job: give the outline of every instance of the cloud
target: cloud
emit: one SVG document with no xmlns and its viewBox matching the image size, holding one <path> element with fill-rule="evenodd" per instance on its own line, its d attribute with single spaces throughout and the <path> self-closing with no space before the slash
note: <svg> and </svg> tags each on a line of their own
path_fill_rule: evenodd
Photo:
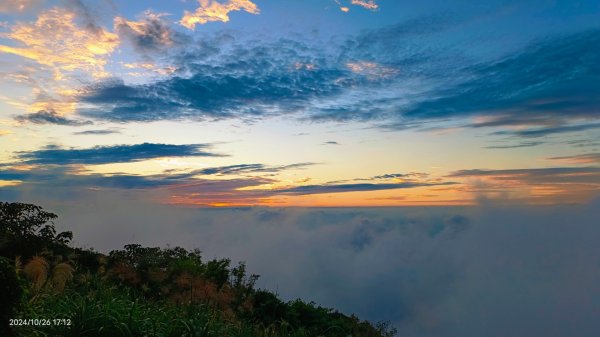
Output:
<svg viewBox="0 0 600 337">
<path fill-rule="evenodd" d="M 566 179 L 573 178 L 573 180 L 579 180 L 590 181 L 590 179 L 597 179 L 600 175 L 600 168 L 596 167 L 553 167 L 551 168 L 517 169 L 486 170 L 482 169 L 459 170 L 452 173 L 447 177 L 482 177 L 489 176 L 496 177 L 507 180 L 514 179 L 528 179 L 531 181 L 555 181 L 556 178 L 562 177 Z M 600 181 L 595 182 L 600 183 Z"/>
<path fill-rule="evenodd" d="M 148 191 L 142 197 L 153 202 L 214 207 L 231 206 L 274 205 L 285 201 L 291 196 L 301 196 L 331 193 L 361 192 L 450 185 L 456 183 L 437 180 L 407 180 L 400 183 L 356 184 L 333 183 L 305 185 L 310 179 L 303 179 L 293 182 L 279 180 L 274 173 L 303 169 L 316 163 L 300 163 L 272 166 L 261 164 L 242 164 L 193 170 L 186 172 L 171 170 L 158 174 L 141 175 L 117 173 L 109 174 L 92 173 L 74 164 L 85 165 L 136 161 L 167 156 L 185 156 L 198 155 L 194 149 L 167 149 L 149 150 L 150 145 L 159 146 L 160 144 L 142 144 L 138 146 L 128 146 L 99 147 L 82 150 L 68 150 L 50 147 L 43 150 L 17 153 L 20 162 L 5 164 L 0 172 L 0 181 L 14 181 L 19 182 L 5 192 L 15 195 L 26 192 L 34 194 L 45 194 L 52 190 L 60 190 L 61 195 L 70 200 L 89 189 L 142 190 Z"/>
<path fill-rule="evenodd" d="M 3 136 L 10 135 L 12 132 L 10 130 L 6 130 L 0 129 L 0 137 Z"/>
<path fill-rule="evenodd" d="M 451 185 L 456 184 L 453 182 L 403 182 L 399 183 L 385 183 L 375 184 L 369 183 L 347 184 L 334 184 L 312 185 L 305 185 L 282 189 L 275 191 L 280 194 L 305 195 L 329 193 L 338 193 L 364 191 L 374 191 L 396 189 L 421 187 L 443 185 Z"/>
<path fill-rule="evenodd" d="M 120 133 L 120 131 L 112 129 L 99 129 L 95 130 L 89 130 L 77 132 L 72 133 L 75 135 L 100 135 L 115 134 Z"/>
<path fill-rule="evenodd" d="M 349 12 L 350 10 L 351 9 L 347 6 L 350 5 L 354 5 L 362 7 L 369 10 L 374 11 L 379 9 L 379 5 L 377 4 L 375 0 L 358 0 L 344 1 L 344 5 L 341 0 L 334 0 L 339 7 L 342 12 Z"/>
<path fill-rule="evenodd" d="M 584 154 L 568 156 L 552 157 L 546 159 L 550 160 L 570 164 L 600 164 L 600 153 L 587 153 L 589 154 Z"/>
<path fill-rule="evenodd" d="M 532 43 L 521 51 L 491 62 L 471 66 L 466 69 L 468 76 L 458 84 L 440 88 L 430 95 L 431 99 L 426 99 L 409 107 L 402 112 L 404 116 L 416 118 L 444 118 L 461 116 L 484 115 L 494 112 L 505 114 L 528 116 L 540 116 L 549 115 L 560 117 L 567 113 L 573 117 L 598 117 L 600 102 L 600 89 L 595 85 L 600 75 L 599 63 L 600 53 L 589 46 L 600 42 L 600 30 L 590 30 L 565 36 L 555 36 Z"/>
<path fill-rule="evenodd" d="M 77 244 L 106 252 L 134 242 L 149 246 L 200 248 L 205 258 L 230 258 L 235 262 L 245 260 L 249 271 L 262 275 L 256 286 L 275 291 L 285 300 L 300 298 L 372 321 L 389 320 L 399 331 L 398 336 L 446 337 L 569 336 L 593 337 L 600 328 L 596 313 L 600 303 L 598 256 L 600 252 L 596 239 L 600 234 L 597 224 L 598 203 L 574 206 L 525 207 L 492 205 L 472 207 L 332 208 L 242 208 L 210 209 L 150 204 L 138 198 L 130 198 L 123 203 L 122 195 L 113 191 L 89 191 L 78 207 L 39 194 L 26 199 L 60 215 L 56 225 L 59 230 L 73 230 Z"/>
<path fill-rule="evenodd" d="M 532 142 L 523 142 L 515 144 L 499 145 L 493 145 L 487 146 L 484 148 L 491 149 L 510 149 L 514 148 L 531 147 L 537 146 L 543 144 L 544 144 L 544 142 L 534 141 Z"/>
<path fill-rule="evenodd" d="M 102 33 L 103 29 L 97 22 L 100 14 L 96 12 L 81 0 L 61 0 L 66 3 L 66 8 L 72 9 L 75 13 L 78 21 L 80 21 L 84 26 L 86 30 L 96 33 Z M 109 0 L 105 4 L 110 5 Z"/>
<path fill-rule="evenodd" d="M 22 13 L 38 7 L 44 0 L 3 0 L 0 4 L 0 13 Z"/>
<path fill-rule="evenodd" d="M 350 69 L 352 72 L 363 75 L 370 79 L 379 79 L 393 76 L 398 74 L 399 71 L 397 69 L 385 67 L 373 62 L 359 61 L 357 62 L 350 62 L 346 63 L 346 67 Z"/>
<path fill-rule="evenodd" d="M 325 142 L 321 145 L 341 145 L 338 142 L 334 141 L 328 141 L 326 142 Z"/>
<path fill-rule="evenodd" d="M 229 21 L 229 13 L 233 11 L 245 11 L 252 14 L 259 14 L 260 10 L 251 0 L 227 0 L 226 2 L 222 3 L 215 0 L 198 0 L 200 6 L 193 12 L 185 11 L 180 23 L 180 24 L 189 29 L 195 29 L 196 24 L 203 24 L 216 21 L 227 22 Z"/>
<path fill-rule="evenodd" d="M 116 17 L 114 20 L 114 29 L 120 36 L 128 41 L 138 53 L 146 57 L 155 54 L 163 54 L 174 47 L 182 45 L 187 42 L 189 42 L 187 37 L 171 28 L 162 18 L 167 14 L 158 14 L 150 11 L 145 11 L 140 21 L 130 21 L 122 17 Z"/>
<path fill-rule="evenodd" d="M 316 165 L 316 163 L 298 163 L 294 164 L 277 166 L 269 166 L 262 164 L 242 164 L 226 166 L 206 168 L 192 171 L 191 174 L 194 175 L 230 175 L 235 174 L 258 173 L 272 173 L 279 172 L 292 169 L 302 169 L 306 167 Z"/>
<path fill-rule="evenodd" d="M 117 35 L 103 29 L 97 30 L 82 29 L 75 22 L 75 12 L 59 7 L 42 12 L 34 23 L 17 23 L 11 27 L 10 32 L 1 34 L 3 38 L 8 38 L 22 47 L 14 47 L 0 44 L 0 52 L 14 54 L 35 61 L 41 65 L 50 67 L 54 72 L 55 78 L 62 79 L 65 73 L 71 73 L 80 71 L 95 77 L 105 76 L 104 67 L 107 62 L 107 58 L 120 42 Z"/>
<path fill-rule="evenodd" d="M 421 64 L 431 59 L 419 50 L 407 52 L 395 36 L 395 31 L 370 38 L 364 34 L 349 40 L 342 45 L 324 45 L 319 42 L 293 38 L 236 43 L 233 36 L 217 36 L 200 41 L 202 48 L 191 48 L 173 56 L 174 64 L 178 70 L 168 78 L 144 84 L 132 85 L 116 79 L 97 83 L 83 90 L 78 97 L 85 105 L 79 112 L 94 118 L 124 122 L 172 119 L 215 119 L 230 118 L 253 119 L 282 114 L 296 114 L 303 118 L 315 121 L 382 120 L 397 115 L 398 105 L 407 101 L 403 96 L 408 87 L 418 91 L 421 85 L 412 79 L 414 71 L 403 69 L 408 65 Z M 397 29 L 407 31 L 406 26 Z"/>
<path fill-rule="evenodd" d="M 35 124 L 51 124 L 67 126 L 79 126 L 93 124 L 93 122 L 85 120 L 81 120 L 69 119 L 63 116 L 52 110 L 42 110 L 34 113 L 23 115 L 16 116 L 15 119 L 20 122 L 29 122 Z"/>
<path fill-rule="evenodd" d="M 307 46 L 299 42 L 286 40 L 277 41 L 254 46 L 228 48 L 227 52 L 211 59 L 211 63 L 186 55 L 180 68 L 190 74 L 184 78 L 179 72 L 168 78 L 145 84 L 131 85 L 119 80 L 104 81 L 83 90 L 78 98 L 88 106 L 79 110 L 82 115 L 99 119 L 124 122 L 135 121 L 194 119 L 215 119 L 232 118 L 249 119 L 304 111 L 317 99 L 331 96 L 341 93 L 345 87 L 352 84 L 352 73 L 346 69 L 320 67 L 313 69 L 293 69 L 294 59 L 305 59 Z"/>
<path fill-rule="evenodd" d="M 371 177 L 369 180 L 393 179 L 402 179 L 402 180 L 418 178 L 426 178 L 430 175 L 426 173 L 416 172 L 411 172 L 409 173 L 396 173 L 380 175 Z"/>
<path fill-rule="evenodd" d="M 530 138 L 561 133 L 579 133 L 597 128 L 598 110 L 600 93 L 595 85 L 599 75 L 600 54 L 588 46 L 600 42 L 600 30 L 590 30 L 538 39 L 511 53 L 482 61 L 469 59 L 453 48 L 429 47 L 421 42 L 423 38 L 438 38 L 448 30 L 469 21 L 462 16 L 438 15 L 416 18 L 379 29 L 359 33 L 338 44 L 323 46 L 318 42 L 291 38 L 272 41 L 235 42 L 235 37 L 217 38 L 206 44 L 212 48 L 193 48 L 173 57 L 176 70 L 165 78 L 143 84 L 128 84 L 117 79 L 99 82 L 82 90 L 78 98 L 83 104 L 78 113 L 91 118 L 121 122 L 192 119 L 213 120 L 228 118 L 251 120 L 286 114 L 295 115 L 306 121 L 363 121 L 390 130 L 420 128 L 443 121 L 474 119 L 465 128 L 505 128 L 494 134 Z"/>
<path fill-rule="evenodd" d="M 164 157 L 218 157 L 222 155 L 206 151 L 212 146 L 208 144 L 194 144 L 180 145 L 164 144 L 142 143 L 144 144 L 126 145 L 98 146 L 86 149 L 68 148 L 63 148 L 56 146 L 48 146 L 44 149 L 27 152 L 17 152 L 17 158 L 27 164 L 45 164 L 60 165 L 83 164 L 90 165 L 99 164 L 132 162 Z"/>
<path fill-rule="evenodd" d="M 581 148 L 582 147 L 595 147 L 600 146 L 600 142 L 595 140 L 596 139 L 577 139 L 573 140 L 568 140 L 563 143 L 567 144 L 573 147 Z"/>
<path fill-rule="evenodd" d="M 437 15 L 417 18 L 379 29 L 364 32 L 353 38 L 349 38 L 343 47 L 341 55 L 351 63 L 364 62 L 369 65 L 382 64 L 387 68 L 399 70 L 398 74 L 384 81 L 386 85 L 374 90 L 377 96 L 382 97 L 382 105 L 357 100 L 349 101 L 335 109 L 323 110 L 313 115 L 319 119 L 343 120 L 348 114 L 357 113 L 372 121 L 377 121 L 383 128 L 400 130 L 422 123 L 436 123 L 449 120 L 476 119 L 466 127 L 481 128 L 527 126 L 530 130 L 513 134 L 525 137 L 564 132 L 580 132 L 597 126 L 581 127 L 579 123 L 597 120 L 600 116 L 599 90 L 595 84 L 600 78 L 599 60 L 600 53 L 587 47 L 600 42 L 600 30 L 588 30 L 562 35 L 551 35 L 543 39 L 538 39 L 513 52 L 482 61 L 466 59 L 452 47 L 426 49 L 422 39 L 439 38 L 449 29 L 456 28 L 470 20 L 462 15 Z M 394 86 L 399 81 L 405 84 L 398 86 L 393 94 L 384 97 L 386 88 Z M 353 67 L 359 69 L 371 69 L 364 67 Z M 411 83 L 408 91 L 406 83 Z"/>
<path fill-rule="evenodd" d="M 543 137 L 555 134 L 568 133 L 572 133 L 596 129 L 600 128 L 600 123 L 587 123 L 589 124 L 571 125 L 565 125 L 553 127 L 538 128 L 519 130 L 511 130 L 499 131 L 492 133 L 495 135 L 505 135 L 522 137 L 527 138 L 534 138 Z"/>
<path fill-rule="evenodd" d="M 482 200 L 495 199 L 511 202 L 544 203 L 559 203 L 563 202 L 578 203 L 586 202 L 599 193 L 600 189 L 600 167 L 592 167 L 560 167 L 521 169 L 503 169 L 499 170 L 473 169 L 455 171 L 446 177 L 451 178 L 466 178 L 470 193 L 475 193 L 475 197 Z"/>
<path fill-rule="evenodd" d="M 552 127 L 557 126 L 562 123 L 562 121 L 552 116 L 540 115 L 510 115 L 512 114 L 505 115 L 499 114 L 501 115 L 482 116 L 478 116 L 475 121 L 467 126 L 473 128 L 498 127 L 522 127 L 539 126 Z"/>
<path fill-rule="evenodd" d="M 189 174 L 168 174 L 146 175 L 124 174 L 120 173 L 112 174 L 91 173 L 76 167 L 63 166 L 47 167 L 40 166 L 33 169 L 6 168 L 0 171 L 0 180 L 9 181 L 21 181 L 24 185 L 14 186 L 15 191 L 34 190 L 38 193 L 45 193 L 49 190 L 62 190 L 67 197 L 70 193 L 76 198 L 77 194 L 89 189 L 153 190 L 154 193 L 147 192 L 147 196 L 156 202 L 169 202 L 169 200 L 152 199 L 161 195 L 161 189 L 168 188 L 173 198 L 195 197 L 205 201 L 206 206 L 218 202 L 224 202 L 233 198 L 241 200 L 248 197 L 244 195 L 245 191 L 237 191 L 238 188 L 252 187 L 272 182 L 273 180 L 257 177 L 251 177 L 234 179 L 210 180 L 195 177 Z M 265 193 L 256 193 L 249 191 L 248 195 L 262 195 Z M 238 196 L 230 196 L 237 192 Z"/>
<path fill-rule="evenodd" d="M 368 1 L 362 0 L 351 0 L 351 4 L 354 5 L 362 7 L 366 9 L 373 10 L 377 10 L 379 7 L 375 0 L 366 0 Z"/>
</svg>

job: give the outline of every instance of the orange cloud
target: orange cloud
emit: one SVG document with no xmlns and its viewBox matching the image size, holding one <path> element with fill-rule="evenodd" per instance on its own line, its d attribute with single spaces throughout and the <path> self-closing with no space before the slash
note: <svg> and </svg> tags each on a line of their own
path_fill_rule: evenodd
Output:
<svg viewBox="0 0 600 337">
<path fill-rule="evenodd" d="M 122 66 L 127 69 L 142 70 L 142 72 L 128 72 L 129 76 L 140 77 L 147 76 L 149 71 L 161 75 L 168 75 L 173 73 L 178 69 L 173 66 L 164 66 L 162 67 L 152 62 L 135 62 L 133 63 L 123 63 Z"/>
<path fill-rule="evenodd" d="M 584 154 L 569 156 L 556 157 L 546 158 L 549 160 L 560 162 L 568 164 L 600 164 L 600 153 L 588 153 Z"/>
<path fill-rule="evenodd" d="M 103 29 L 90 30 L 76 25 L 74 21 L 75 13 L 66 9 L 54 8 L 40 14 L 35 23 L 18 23 L 12 26 L 10 32 L 1 34 L 0 36 L 16 42 L 19 46 L 0 45 L 0 52 L 14 54 L 34 61 L 41 65 L 51 67 L 56 80 L 64 79 L 64 72 L 82 71 L 96 77 L 105 76 L 104 67 L 109 56 L 120 43 L 117 35 Z"/>
<path fill-rule="evenodd" d="M 212 0 L 199 0 L 200 7 L 193 12 L 185 11 L 183 17 L 179 23 L 189 29 L 194 29 L 197 24 L 203 24 L 216 21 L 227 22 L 229 21 L 229 12 L 234 11 L 239 11 L 243 10 L 252 14 L 258 14 L 260 11 L 256 4 L 249 0 L 230 0 L 224 3 L 222 3 Z"/>
<path fill-rule="evenodd" d="M 454 178 L 465 178 L 466 188 L 463 192 L 470 193 L 475 197 L 484 200 L 488 199 L 537 204 L 570 203 L 584 203 L 597 196 L 600 191 L 600 168 L 592 166 L 586 167 L 557 167 L 529 169 L 483 170 L 478 169 L 457 171 L 448 176 Z"/>
</svg>

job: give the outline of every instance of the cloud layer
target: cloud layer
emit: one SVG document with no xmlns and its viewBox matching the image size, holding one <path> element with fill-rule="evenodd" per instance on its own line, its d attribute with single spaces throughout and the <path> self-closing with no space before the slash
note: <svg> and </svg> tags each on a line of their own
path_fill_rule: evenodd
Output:
<svg viewBox="0 0 600 337">
<path fill-rule="evenodd" d="M 536 40 L 513 53 L 478 62 L 461 57 L 454 49 L 432 50 L 414 43 L 418 37 L 435 36 L 461 23 L 459 18 L 436 17 L 419 19 L 359 34 L 327 49 L 303 40 L 283 39 L 258 42 L 254 44 L 213 44 L 212 57 L 207 58 L 206 51 L 194 50 L 177 57 L 177 71 L 169 78 L 145 84 L 131 85 L 118 80 L 102 82 L 88 88 L 79 96 L 80 101 L 92 106 L 79 110 L 82 115 L 99 119 L 125 122 L 162 120 L 239 118 L 252 119 L 284 114 L 296 114 L 299 118 L 317 121 L 370 121 L 389 129 L 418 128 L 424 124 L 452 119 L 456 120 L 477 119 L 465 126 L 473 128 L 505 128 L 518 126 L 522 129 L 497 131 L 495 136 L 543 137 L 561 133 L 578 133 L 598 129 L 598 122 L 587 123 L 599 119 L 600 94 L 595 84 L 600 78 L 600 53 L 588 46 L 600 43 L 600 30 L 591 30 Z"/>
<path fill-rule="evenodd" d="M 437 207 L 433 208 L 291 209 L 264 208 L 208 209 L 173 208 L 157 206 L 149 207 L 137 198 L 126 204 L 118 203 L 114 196 L 91 191 L 78 209 L 49 200 L 45 206 L 61 215 L 59 225 L 63 229 L 74 230 L 78 243 L 106 251 L 134 242 L 149 245 L 179 245 L 202 250 L 205 257 L 227 257 L 247 261 L 249 270 L 263 275 L 258 285 L 278 292 L 285 299 L 303 298 L 375 321 L 390 319 L 399 330 L 399 336 L 497 337 L 514 336 L 541 336 L 556 337 L 574 334 L 584 337 L 595 336 L 600 327 L 596 318 L 600 308 L 600 271 L 598 264 L 599 251 L 595 239 L 600 234 L 596 222 L 599 205 L 536 207 L 503 207 L 491 205 L 461 208 Z"/>
<path fill-rule="evenodd" d="M 19 160 L 26 164 L 44 164 L 59 165 L 82 164 L 90 165 L 99 164 L 133 162 L 164 157 L 204 157 L 223 156 L 221 155 L 207 151 L 211 146 L 207 144 L 192 144 L 180 145 L 164 144 L 142 143 L 144 144 L 126 145 L 100 146 L 85 149 L 69 148 L 63 148 L 56 146 L 47 146 L 46 148 L 29 152 L 21 152 L 17 155 Z"/>
</svg>

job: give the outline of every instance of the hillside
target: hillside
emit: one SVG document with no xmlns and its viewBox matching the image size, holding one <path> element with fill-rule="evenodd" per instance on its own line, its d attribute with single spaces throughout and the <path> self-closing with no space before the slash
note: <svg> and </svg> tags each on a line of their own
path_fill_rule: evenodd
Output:
<svg viewBox="0 0 600 337">
<path fill-rule="evenodd" d="M 190 251 L 180 247 L 171 248 L 145 247 L 135 244 L 126 245 L 123 249 L 104 254 L 87 249 L 70 246 L 73 237 L 71 232 L 57 232 L 52 222 L 58 216 L 32 204 L 0 202 L 0 300 L 3 304 L 0 314 L 2 336 L 124 336 L 265 336 L 389 337 L 395 335 L 395 330 L 386 323 L 374 324 L 301 299 L 286 302 L 270 291 L 254 288 L 259 275 L 248 273 L 244 262 L 233 266 L 230 259 L 203 260 L 200 249 Z"/>
</svg>

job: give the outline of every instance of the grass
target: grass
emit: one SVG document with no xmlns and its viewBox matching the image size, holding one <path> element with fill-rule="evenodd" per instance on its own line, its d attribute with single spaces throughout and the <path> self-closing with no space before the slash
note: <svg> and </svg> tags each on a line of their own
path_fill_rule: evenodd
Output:
<svg viewBox="0 0 600 337">
<path fill-rule="evenodd" d="M 248 337 L 276 337 L 283 336 L 308 337 L 304 331 L 292 331 L 284 326 L 259 327 L 243 322 L 225 318 L 218 312 L 207 305 L 199 304 L 178 306 L 165 302 L 148 302 L 133 290 L 105 286 L 100 282 L 94 282 L 83 289 L 71 289 L 60 295 L 47 292 L 34 301 L 26 304 L 20 314 L 21 318 L 68 319 L 72 321 L 72 326 L 20 326 L 15 329 L 18 335 L 36 337 L 46 336 L 51 337 L 97 337 L 101 336 L 120 337 L 227 337 L 231 336 Z"/>
</svg>

